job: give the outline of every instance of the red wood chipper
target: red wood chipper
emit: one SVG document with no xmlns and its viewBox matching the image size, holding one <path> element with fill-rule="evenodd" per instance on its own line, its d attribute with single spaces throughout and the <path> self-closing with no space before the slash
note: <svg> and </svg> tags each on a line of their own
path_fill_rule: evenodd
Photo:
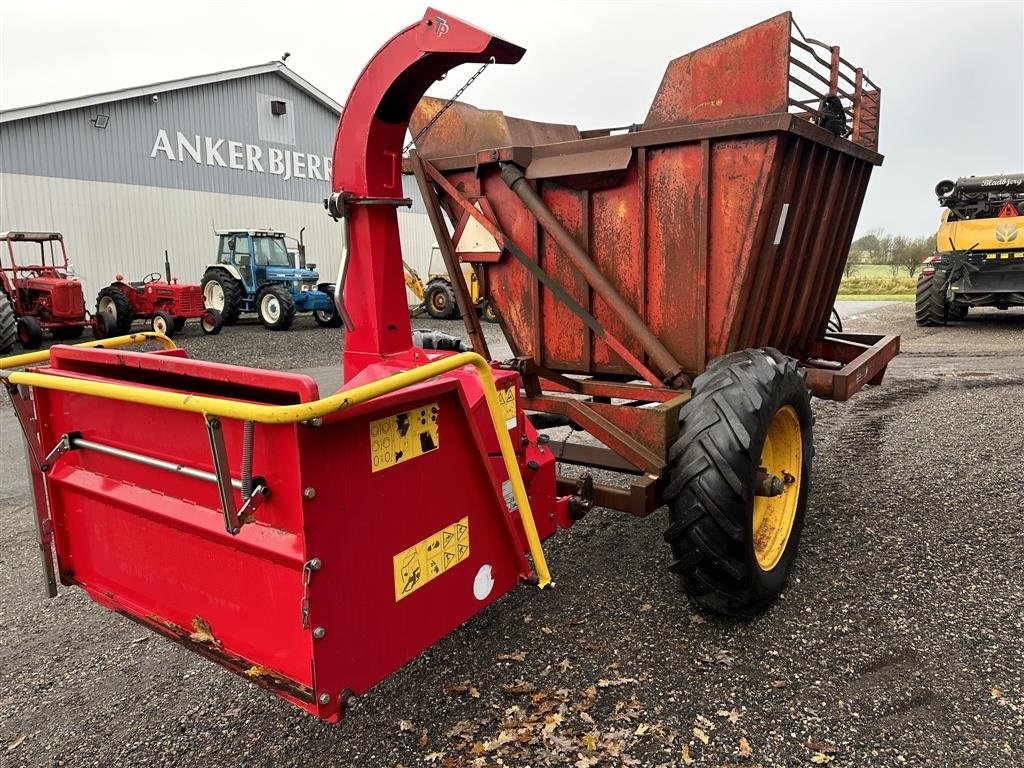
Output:
<svg viewBox="0 0 1024 768">
<path fill-rule="evenodd" d="M 810 393 L 843 400 L 866 383 L 879 383 L 899 339 L 824 333 L 876 151 L 879 91 L 833 49 L 797 36 L 787 14 L 672 62 L 645 123 L 620 133 L 546 125 L 420 99 L 431 84 L 458 64 L 516 63 L 525 50 L 431 8 L 422 19 L 388 41 L 360 74 L 340 119 L 328 211 L 338 221 L 343 258 L 336 299 L 346 327 L 343 388 L 323 398 L 310 377 L 194 361 L 161 334 L 145 333 L 3 359 L 2 375 L 24 430 L 47 588 L 78 584 L 95 599 L 331 722 L 365 691 L 522 581 L 544 589 L 551 581 L 541 542 L 597 505 L 645 514 L 666 503 L 673 569 L 698 605 L 727 614 L 754 615 L 780 594 L 792 564 L 807 504 L 812 452 Z M 403 140 L 413 114 L 419 151 L 409 154 L 452 276 L 461 257 L 479 266 L 515 359 L 491 363 L 464 284 L 458 297 L 476 352 L 455 351 L 444 337 L 411 335 L 395 209 L 402 204 Z M 613 470 L 635 480 L 621 487 L 557 476 L 558 462 Z M 560 446 L 538 431 L 554 423 L 586 429 L 595 441 Z M 459 476 L 459 498 L 436 492 L 437 477 Z M 165 349 L 128 352 L 127 345 L 157 340 Z M 452 239 L 442 224 L 442 208 L 458 225 Z"/>
</svg>

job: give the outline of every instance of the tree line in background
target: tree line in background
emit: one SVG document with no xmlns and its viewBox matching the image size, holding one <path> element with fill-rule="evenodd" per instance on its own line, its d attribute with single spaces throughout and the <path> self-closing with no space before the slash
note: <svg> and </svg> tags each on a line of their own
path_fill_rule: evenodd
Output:
<svg viewBox="0 0 1024 768">
<path fill-rule="evenodd" d="M 935 252 L 935 240 L 934 235 L 915 237 L 888 234 L 880 229 L 871 232 L 855 240 L 851 246 L 844 273 L 847 278 L 853 277 L 857 272 L 857 267 L 861 265 L 876 265 L 888 267 L 893 278 L 905 273 L 912 279 L 921 270 L 923 259 Z"/>
</svg>

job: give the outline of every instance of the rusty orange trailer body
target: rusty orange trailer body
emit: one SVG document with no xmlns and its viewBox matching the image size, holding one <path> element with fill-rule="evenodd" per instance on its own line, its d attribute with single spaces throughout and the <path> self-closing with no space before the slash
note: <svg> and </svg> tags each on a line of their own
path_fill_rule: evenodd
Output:
<svg viewBox="0 0 1024 768">
<path fill-rule="evenodd" d="M 823 337 L 870 175 L 883 158 L 876 151 L 880 91 L 829 47 L 820 56 L 817 43 L 801 39 L 788 12 L 671 62 L 644 123 L 625 132 L 581 132 L 575 126 L 539 124 L 455 103 L 419 141 L 419 154 L 462 196 L 441 194 L 441 201 L 458 225 L 455 241 L 472 215 L 459 202 L 479 205 L 503 234 L 644 365 L 666 375 L 638 341 L 638 333 L 598 294 L 545 227 L 501 177 L 501 165 L 516 164 L 544 204 L 690 378 L 700 373 L 711 359 L 738 349 L 770 345 L 802 360 L 817 352 L 814 344 Z M 515 353 L 552 372 L 635 378 L 640 372 L 521 263 L 507 254 L 484 263 L 487 286 Z M 833 88 L 844 106 L 847 138 L 825 128 L 817 102 Z M 424 99 L 411 122 L 414 135 L 442 108 L 438 100 Z M 818 85 L 805 100 L 792 95 L 802 77 Z M 462 253 L 463 260 L 477 260 L 478 254 Z"/>
</svg>

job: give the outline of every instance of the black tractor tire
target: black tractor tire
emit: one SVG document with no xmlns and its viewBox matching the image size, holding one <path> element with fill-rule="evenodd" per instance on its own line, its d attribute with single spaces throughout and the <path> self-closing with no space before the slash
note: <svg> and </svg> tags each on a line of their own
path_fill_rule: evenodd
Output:
<svg viewBox="0 0 1024 768">
<path fill-rule="evenodd" d="M 679 434 L 669 451 L 669 481 L 664 496 L 669 508 L 670 524 L 664 535 L 675 559 L 670 569 L 678 575 L 689 598 L 703 609 L 728 616 L 753 617 L 767 608 L 783 591 L 796 556 L 807 504 L 813 454 L 813 419 L 810 406 L 810 394 L 796 361 L 773 349 L 749 349 L 716 359 L 693 383 L 691 399 L 679 410 Z M 770 500 L 755 498 L 755 487 L 768 436 L 777 417 L 788 423 L 791 448 L 800 447 L 799 467 L 791 467 L 784 492 L 796 494 L 789 530 L 768 541 L 778 547 L 773 561 L 763 568 L 755 544 L 774 531 L 754 531 L 754 506 Z"/>
<path fill-rule="evenodd" d="M 335 328 L 343 326 L 343 320 L 341 315 L 334 303 L 334 294 L 335 288 L 334 284 L 321 284 L 317 289 L 327 295 L 331 301 L 330 308 L 326 310 L 314 310 L 312 314 L 315 322 L 322 327 Z"/>
<path fill-rule="evenodd" d="M 939 327 L 947 325 L 947 304 L 945 286 L 946 278 L 944 273 L 936 272 L 930 275 L 920 275 L 916 285 L 915 310 L 916 325 L 923 327 Z"/>
<path fill-rule="evenodd" d="M 17 328 L 17 324 L 13 308 L 6 294 L 0 291 L 0 354 L 6 353 L 13 349 L 14 345 L 18 338 Z"/>
<path fill-rule="evenodd" d="M 173 322 L 174 332 L 180 332 L 185 326 L 188 318 L 182 317 L 175 317 Z"/>
<path fill-rule="evenodd" d="M 200 319 L 200 326 L 201 330 L 204 335 L 218 335 L 223 327 L 221 315 L 216 309 L 206 309 Z"/>
<path fill-rule="evenodd" d="M 223 325 L 232 325 L 236 323 L 240 314 L 242 301 L 245 294 L 242 284 L 225 270 L 215 268 L 206 270 L 201 282 L 205 303 L 208 308 L 216 309 L 220 312 Z M 207 285 L 212 282 L 218 283 L 223 296 L 223 307 L 211 306 L 207 296 Z"/>
<path fill-rule="evenodd" d="M 34 316 L 23 316 L 17 319 L 17 333 L 19 342 L 24 349 L 33 350 L 40 348 L 43 341 L 43 331 L 40 323 Z"/>
<path fill-rule="evenodd" d="M 485 322 L 494 323 L 498 323 L 499 321 L 496 309 L 490 300 L 485 300 L 481 305 L 480 313 L 481 317 Z"/>
<path fill-rule="evenodd" d="M 834 306 L 831 311 L 829 319 L 827 323 L 826 332 L 829 333 L 843 333 L 843 326 L 841 317 Z"/>
<path fill-rule="evenodd" d="M 257 295 L 256 308 L 261 322 L 268 330 L 281 331 L 288 330 L 292 324 L 295 312 L 295 305 L 291 293 L 283 287 L 278 285 L 269 285 L 262 288 Z M 278 309 L 275 315 L 274 308 L 275 302 Z"/>
<path fill-rule="evenodd" d="M 74 326 L 69 326 L 54 328 L 50 331 L 55 340 L 75 340 L 81 337 L 84 331 L 84 326 L 78 325 Z"/>
<path fill-rule="evenodd" d="M 129 333 L 133 320 L 133 312 L 131 302 L 128 296 L 116 285 L 110 285 L 101 289 L 97 295 L 96 312 L 106 312 L 114 318 L 116 326 L 116 332 L 123 335 Z"/>
<path fill-rule="evenodd" d="M 952 320 L 959 321 L 964 319 L 967 317 L 969 310 L 969 306 L 964 304 L 952 303 L 948 305 L 948 318 Z"/>
<path fill-rule="evenodd" d="M 450 319 L 456 315 L 456 302 L 453 288 L 450 283 L 442 279 L 435 279 L 428 284 L 424 294 L 424 305 L 429 315 L 435 319 Z"/>
<path fill-rule="evenodd" d="M 158 311 L 150 318 L 150 325 L 152 332 L 161 333 L 169 338 L 173 337 L 175 330 L 174 319 L 172 315 L 164 311 Z"/>
<path fill-rule="evenodd" d="M 94 339 L 99 340 L 112 337 L 118 334 L 117 327 L 117 323 L 112 314 L 105 311 L 98 311 L 93 315 L 91 323 L 92 331 Z"/>
</svg>

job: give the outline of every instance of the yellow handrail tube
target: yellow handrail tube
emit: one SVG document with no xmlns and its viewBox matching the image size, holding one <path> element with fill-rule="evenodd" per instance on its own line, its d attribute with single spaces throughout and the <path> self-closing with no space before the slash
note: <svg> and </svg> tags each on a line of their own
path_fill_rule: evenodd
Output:
<svg viewBox="0 0 1024 768">
<path fill-rule="evenodd" d="M 221 398 L 157 390 L 112 383 L 67 378 L 56 375 L 16 371 L 7 377 L 11 383 L 50 389 L 211 416 L 270 424 L 298 423 L 325 416 L 409 387 L 466 365 L 473 365 L 480 380 L 518 509 L 538 578 L 538 586 L 542 588 L 550 584 L 550 575 L 512 444 L 508 434 L 490 366 L 484 358 L 472 351 L 449 356 L 312 402 L 289 405 L 271 405 L 242 402 Z M 75 346 L 112 348 L 156 340 L 169 349 L 175 345 L 166 336 L 156 333 L 141 333 L 81 344 Z M 45 362 L 49 359 L 49 350 L 0 359 L 0 370 Z"/>
</svg>

